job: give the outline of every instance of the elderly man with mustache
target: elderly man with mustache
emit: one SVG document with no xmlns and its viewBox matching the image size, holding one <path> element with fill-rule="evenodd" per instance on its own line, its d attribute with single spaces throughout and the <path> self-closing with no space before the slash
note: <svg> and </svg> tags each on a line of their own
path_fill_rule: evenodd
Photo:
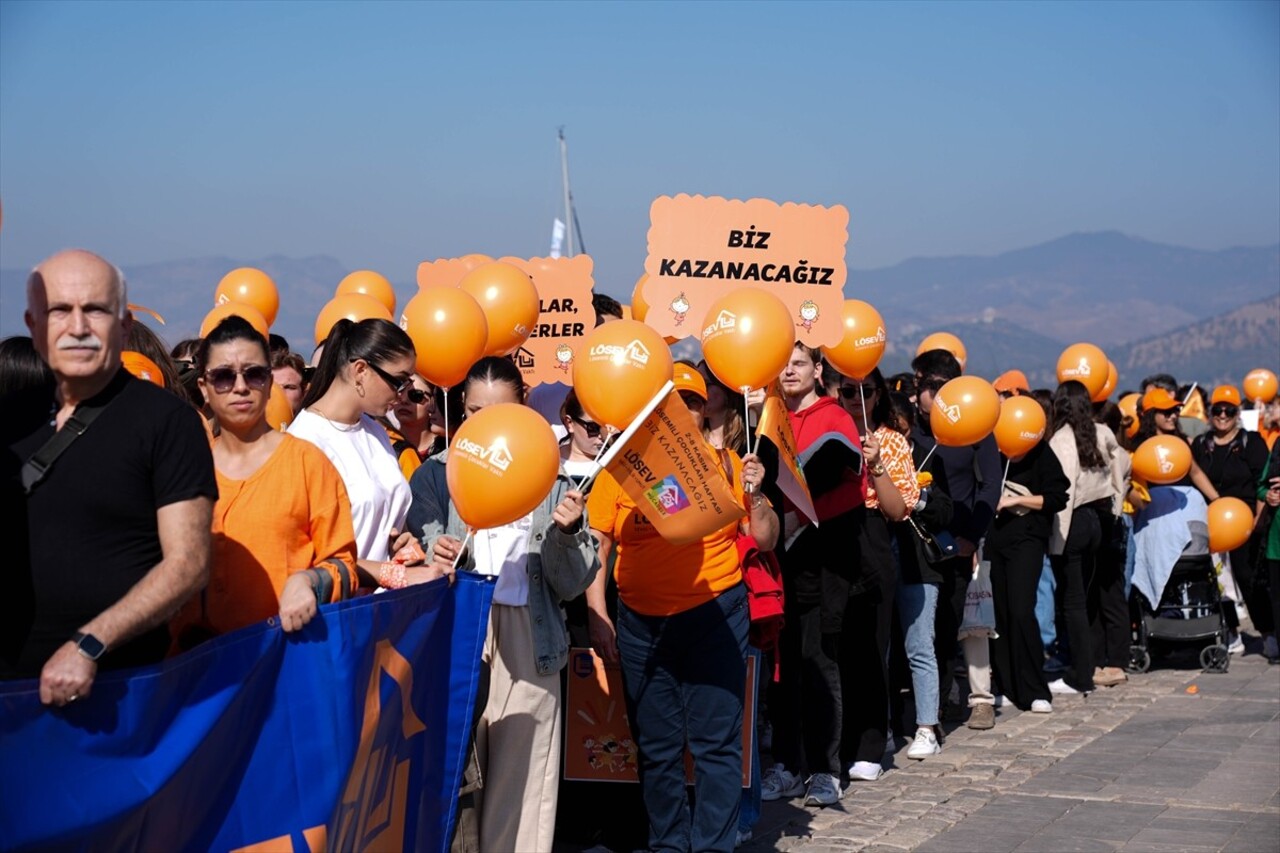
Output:
<svg viewBox="0 0 1280 853">
<path fill-rule="evenodd" d="M 71 250 L 58 253 L 38 265 L 28 280 L 25 319 L 37 351 L 53 371 L 58 385 L 47 423 L 6 447 L 0 455 L 0 480 L 5 491 L 4 505 L 17 510 L 13 558 L 5 561 L 3 582 L 9 602 L 0 618 L 19 618 L 26 640 L 0 648 L 0 665 L 6 677 L 39 677 L 41 701 L 59 707 L 87 697 L 99 670 L 158 663 L 170 645 L 166 622 L 182 603 L 204 586 L 208 576 L 211 518 L 216 486 L 211 454 L 198 414 L 176 396 L 129 374 L 121 365 L 121 351 L 129 323 L 124 276 L 116 267 L 89 251 Z"/>
</svg>

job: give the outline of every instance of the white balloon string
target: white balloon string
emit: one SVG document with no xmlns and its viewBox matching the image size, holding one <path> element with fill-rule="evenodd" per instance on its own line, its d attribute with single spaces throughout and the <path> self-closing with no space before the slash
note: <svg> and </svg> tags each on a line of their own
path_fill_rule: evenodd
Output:
<svg viewBox="0 0 1280 853">
<path fill-rule="evenodd" d="M 595 467 L 585 480 L 582 481 L 577 488 L 578 491 L 585 495 L 587 494 L 598 475 L 604 469 L 599 461 L 603 456 L 609 447 L 611 442 L 620 435 L 619 431 L 612 426 L 608 426 L 606 436 L 599 451 L 593 461 Z"/>
<path fill-rule="evenodd" d="M 750 392 L 750 388 L 744 385 L 741 390 L 744 403 L 744 425 L 746 433 L 747 454 L 753 453 L 752 442 L 752 432 L 750 428 L 750 416 L 748 396 Z M 758 436 L 756 442 L 758 446 Z"/>
<path fill-rule="evenodd" d="M 931 457 L 939 444 L 936 443 L 931 447 L 919 466 L 917 466 L 917 471 L 924 471 Z"/>
<path fill-rule="evenodd" d="M 860 397 L 864 431 L 868 433 L 871 431 L 871 427 L 867 418 L 867 414 L 865 402 L 865 392 L 861 380 L 859 383 L 859 397 Z"/>
<path fill-rule="evenodd" d="M 449 388 L 446 386 L 443 393 L 444 407 L 444 432 L 447 448 L 451 440 L 449 429 L 450 425 L 449 414 Z"/>
<path fill-rule="evenodd" d="M 463 542 L 452 564 L 452 569 L 456 572 L 457 568 L 468 545 L 472 539 L 474 530 L 469 527 Z"/>
</svg>

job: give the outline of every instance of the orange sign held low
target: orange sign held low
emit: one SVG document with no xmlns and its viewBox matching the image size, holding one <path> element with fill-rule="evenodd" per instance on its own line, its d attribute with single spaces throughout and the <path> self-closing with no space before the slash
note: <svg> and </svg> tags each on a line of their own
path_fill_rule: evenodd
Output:
<svg viewBox="0 0 1280 853">
<path fill-rule="evenodd" d="M 842 334 L 843 287 L 848 273 L 844 261 L 849 212 L 842 206 L 825 207 L 791 203 L 780 204 L 766 199 L 739 200 L 684 195 L 658 197 L 652 204 L 646 264 L 645 298 L 651 307 L 645 321 L 664 335 L 682 337 L 699 334 L 698 322 L 716 300 L 743 285 L 763 288 L 775 294 L 788 306 L 799 340 L 812 347 L 839 344 Z"/>
</svg>

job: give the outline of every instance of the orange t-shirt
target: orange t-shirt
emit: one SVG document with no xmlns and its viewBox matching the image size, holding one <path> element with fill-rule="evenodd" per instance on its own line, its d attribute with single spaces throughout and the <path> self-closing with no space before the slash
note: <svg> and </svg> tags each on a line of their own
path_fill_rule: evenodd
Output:
<svg viewBox="0 0 1280 853">
<path fill-rule="evenodd" d="M 634 611 L 648 616 L 666 616 L 682 612 L 711 600 L 743 580 L 736 543 L 738 521 L 726 526 L 699 541 L 686 545 L 675 545 L 662 538 L 607 470 L 599 475 L 588 496 L 587 509 L 590 526 L 611 537 L 617 552 L 615 574 L 621 599 Z M 744 500 L 742 489 L 742 463 L 738 456 L 729 452 L 733 469 L 733 494 L 740 503 Z"/>
<path fill-rule="evenodd" d="M 208 588 L 188 602 L 174 619 L 170 631 L 176 639 L 187 626 L 202 624 L 219 635 L 263 620 L 279 613 L 279 597 L 289 576 L 335 556 L 348 566 L 347 590 L 355 586 L 355 538 L 348 496 L 339 472 L 316 445 L 288 434 L 263 465 L 246 480 L 233 480 L 216 471 L 219 496 L 214 508 L 212 530 L 213 550 Z M 335 599 L 343 579 L 332 566 L 317 566 L 333 577 Z"/>
</svg>

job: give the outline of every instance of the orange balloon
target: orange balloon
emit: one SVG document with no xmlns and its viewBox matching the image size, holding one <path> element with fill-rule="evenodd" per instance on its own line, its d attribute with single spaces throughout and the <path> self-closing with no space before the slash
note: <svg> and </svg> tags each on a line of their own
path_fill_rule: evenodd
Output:
<svg viewBox="0 0 1280 853">
<path fill-rule="evenodd" d="M 618 320 L 600 325 L 586 336 L 578 352 L 587 354 L 573 360 L 573 385 L 580 403 L 593 420 L 622 432 L 673 375 L 673 361 L 669 348 L 654 329 L 638 321 Z"/>
<path fill-rule="evenodd" d="M 723 296 L 711 305 L 704 318 L 702 335 L 703 355 L 712 372 L 727 386 L 734 389 L 750 389 L 763 388 L 778 377 L 789 361 L 796 341 L 795 328 L 788 308 L 775 294 L 759 288 L 742 287 Z"/>
<path fill-rule="evenodd" d="M 1132 458 L 1132 469 L 1135 476 L 1150 484 L 1165 485 L 1177 482 L 1187 475 L 1192 463 L 1192 455 L 1188 443 L 1177 436 L 1167 435 L 1158 435 L 1145 440 L 1134 452 Z"/>
<path fill-rule="evenodd" d="M 265 416 L 268 423 L 273 429 L 283 432 L 291 422 L 294 416 L 292 408 L 282 388 L 277 384 L 272 382 L 265 410 Z"/>
<path fill-rule="evenodd" d="M 946 350 L 954 355 L 963 369 L 967 360 L 967 351 L 961 340 L 953 334 L 945 332 L 936 332 L 925 337 L 921 342 L 916 351 L 917 356 L 925 352 L 936 349 Z"/>
<path fill-rule="evenodd" d="M 202 322 L 199 337 L 203 338 L 208 336 L 221 321 L 230 316 L 238 316 L 245 320 L 266 339 L 269 333 L 269 325 L 262 313 L 252 306 L 234 302 L 224 302 L 211 309 Z"/>
<path fill-rule="evenodd" d="M 1103 386 L 1099 391 L 1091 396 L 1091 400 L 1096 403 L 1102 402 L 1108 399 L 1110 395 L 1115 389 L 1118 382 L 1118 372 L 1113 362 L 1107 361 L 1108 366 L 1107 377 Z"/>
<path fill-rule="evenodd" d="M 1247 543 L 1253 530 L 1254 516 L 1248 505 L 1237 497 L 1221 497 L 1208 504 L 1208 522 L 1209 544 L 1212 552 L 1220 553 L 1234 551 Z"/>
<path fill-rule="evenodd" d="M 1123 415 L 1130 419 L 1130 422 L 1125 429 L 1127 436 L 1131 438 L 1138 433 L 1139 425 L 1139 416 L 1137 410 L 1141 395 L 1137 393 L 1130 393 L 1121 398 L 1117 404 Z"/>
<path fill-rule="evenodd" d="M 1025 455 L 1043 439 L 1046 428 L 1046 417 L 1042 406 L 1033 398 L 1025 396 L 1015 396 L 1004 399 L 1000 405 L 1000 412 L 994 430 L 994 435 L 1000 451 L 1006 456 L 1011 458 Z"/>
<path fill-rule="evenodd" d="M 501 262 L 491 262 L 480 265 L 465 275 L 457 287 L 475 298 L 483 310 L 487 319 L 488 337 L 485 349 L 485 355 L 506 356 L 518 350 L 528 338 L 536 323 L 540 308 L 538 293 L 529 275 L 514 265 Z"/>
<path fill-rule="evenodd" d="M 493 257 L 480 253 L 471 253 L 456 259 L 462 263 L 465 271 L 469 272 L 484 264 L 490 263 L 494 261 Z"/>
<path fill-rule="evenodd" d="M 989 382 L 976 376 L 961 376 L 947 382 L 934 394 L 930 417 L 930 423 L 933 434 L 938 443 L 944 446 L 957 447 L 969 446 L 982 440 L 992 433 L 1000 417 L 1001 407 L 999 394 Z"/>
<path fill-rule="evenodd" d="M 1242 386 L 1246 399 L 1268 403 L 1277 395 L 1278 385 L 1277 376 L 1269 370 L 1259 368 L 1250 371 L 1245 377 Z"/>
<path fill-rule="evenodd" d="M 351 293 L 358 293 L 372 297 L 385 306 L 390 316 L 394 317 L 396 308 L 396 295 L 393 287 L 389 281 L 379 273 L 369 270 L 359 270 L 349 274 L 343 278 L 336 288 L 335 296 Z"/>
<path fill-rule="evenodd" d="M 647 274 L 642 274 L 637 281 L 633 290 L 631 306 L 632 319 L 643 322 L 650 308 L 649 304 L 643 295 L 643 290 L 648 277 Z"/>
<path fill-rule="evenodd" d="M 861 300 L 845 300 L 842 310 L 843 338 L 835 347 L 823 347 L 823 355 L 840 373 L 860 381 L 870 374 L 878 365 L 883 355 L 887 339 L 883 318 L 873 306 Z"/>
<path fill-rule="evenodd" d="M 458 288 L 442 286 L 423 287 L 405 306 L 400 321 L 401 328 L 407 332 L 415 344 L 417 373 L 435 385 L 450 388 L 461 382 L 473 364 L 484 356 L 488 330 L 485 312 L 469 293 Z"/>
<path fill-rule="evenodd" d="M 1081 382 L 1087 390 L 1091 398 L 1095 398 L 1103 390 L 1108 378 L 1109 363 L 1104 352 L 1096 346 L 1088 343 L 1077 343 L 1066 348 L 1059 357 L 1057 364 L 1057 376 L 1059 383 L 1073 380 Z"/>
<path fill-rule="evenodd" d="M 322 308 L 317 317 L 314 328 L 315 341 L 317 345 L 326 339 L 334 326 L 339 320 L 346 319 L 357 322 L 367 319 L 381 319 L 392 321 L 393 316 L 382 302 L 364 293 L 346 293 L 334 297 Z"/>
<path fill-rule="evenodd" d="M 275 283 L 266 273 L 254 268 L 245 267 L 233 270 L 224 276 L 215 290 L 215 304 L 234 302 L 250 305 L 259 311 L 266 320 L 269 326 L 275 322 L 279 306 L 279 297 Z"/>
<path fill-rule="evenodd" d="M 527 515 L 547 497 L 559 471 L 560 457 L 557 441 L 547 421 L 534 410 L 521 404 L 506 403 L 489 406 L 468 417 L 454 434 L 446 463 L 446 480 L 450 496 L 460 518 L 473 530 L 493 528 L 508 524 Z"/>
<path fill-rule="evenodd" d="M 148 357 L 136 351 L 121 351 L 121 357 L 122 363 L 126 370 L 138 378 L 152 383 L 162 388 L 166 387 L 164 376 L 158 365 Z"/>
</svg>

